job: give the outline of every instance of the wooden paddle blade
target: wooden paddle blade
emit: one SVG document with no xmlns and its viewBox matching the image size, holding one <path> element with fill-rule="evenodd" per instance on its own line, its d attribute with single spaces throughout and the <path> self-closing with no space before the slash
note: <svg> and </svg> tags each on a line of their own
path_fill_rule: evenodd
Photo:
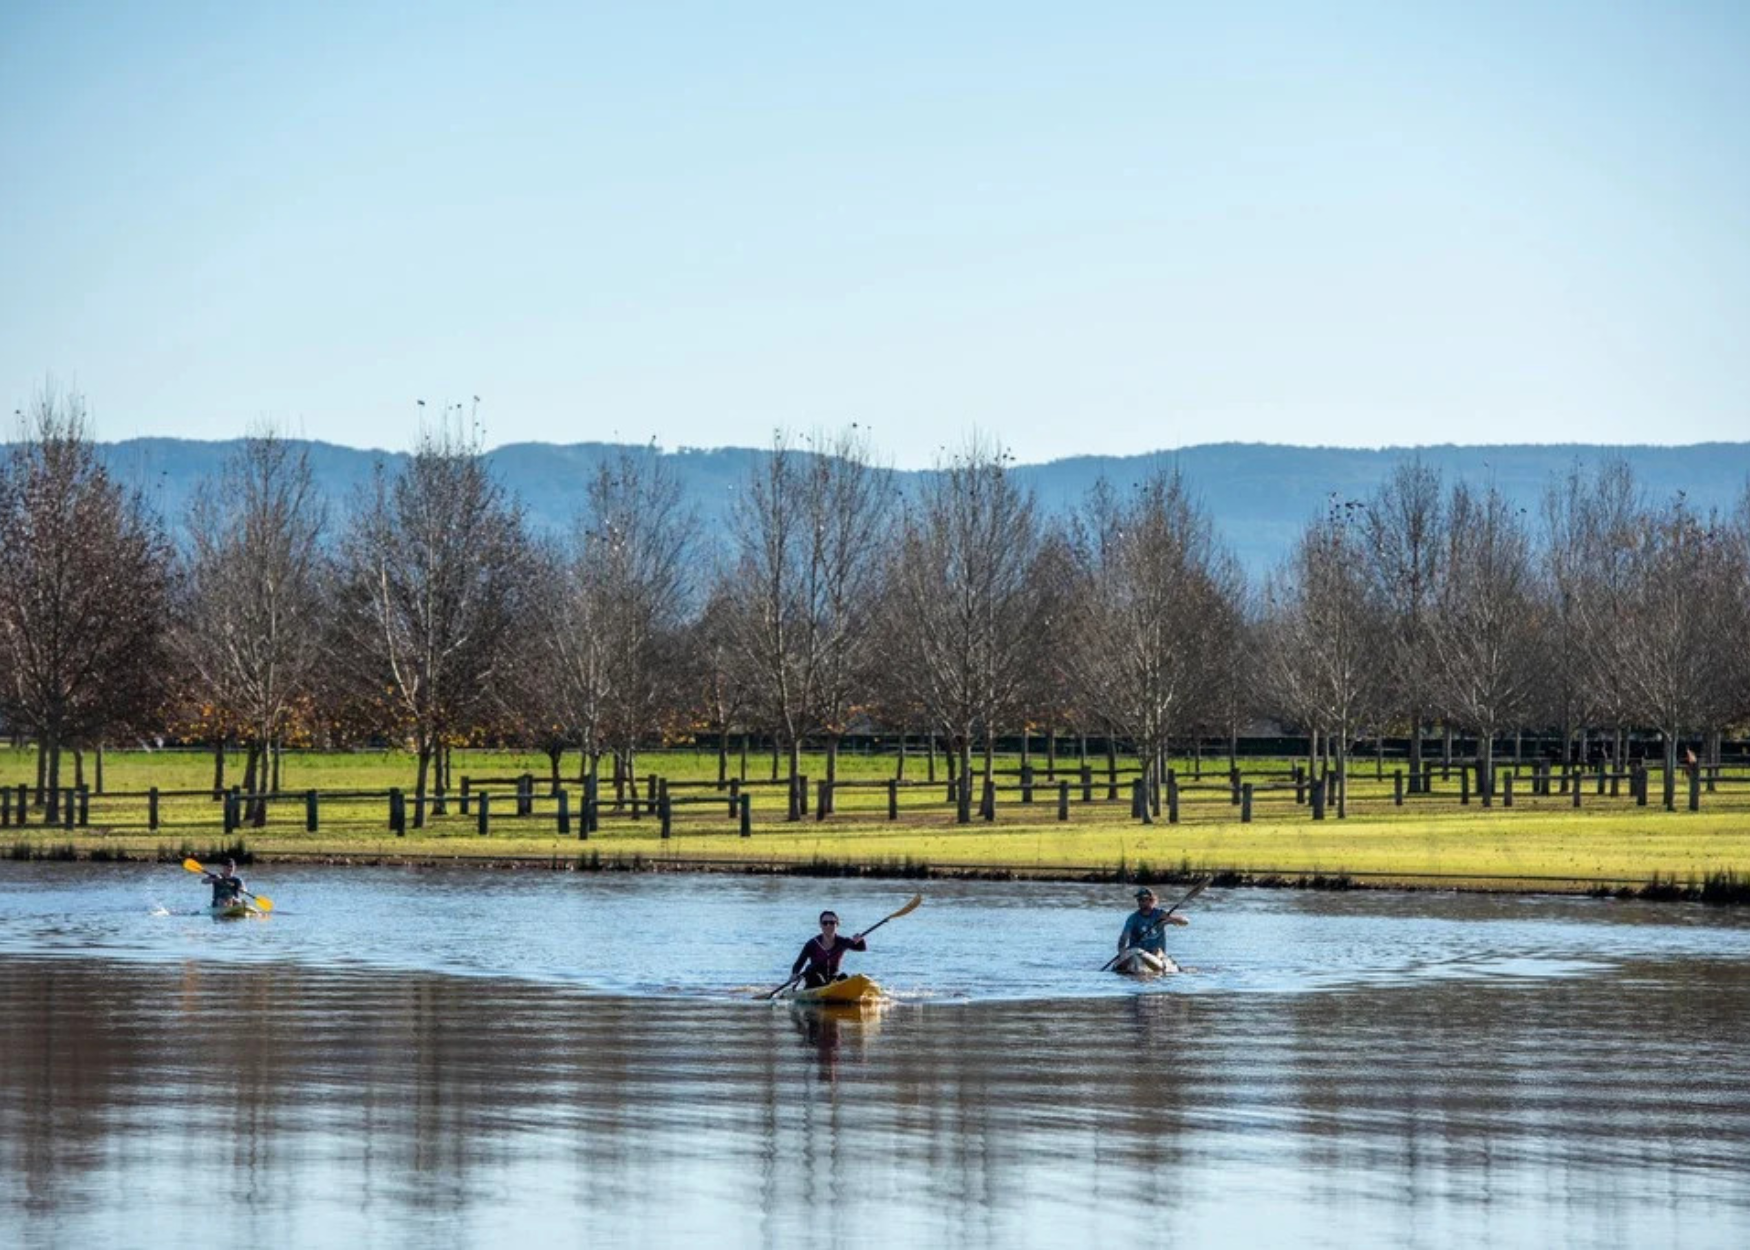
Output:
<svg viewBox="0 0 1750 1250">
<path fill-rule="evenodd" d="M 886 918 L 891 919 L 903 916 L 916 909 L 923 902 L 921 893 L 914 895 L 912 899 L 901 908 Z"/>
<path fill-rule="evenodd" d="M 196 860 L 192 858 L 185 858 L 182 865 L 186 871 L 194 873 L 203 873 L 207 870 Z"/>
</svg>

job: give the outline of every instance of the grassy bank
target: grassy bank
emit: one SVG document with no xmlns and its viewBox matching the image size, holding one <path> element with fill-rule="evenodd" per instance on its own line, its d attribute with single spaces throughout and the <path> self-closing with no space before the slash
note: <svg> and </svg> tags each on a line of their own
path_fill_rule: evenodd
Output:
<svg viewBox="0 0 1750 1250">
<path fill-rule="evenodd" d="M 696 866 L 747 869 L 1121 878 L 1212 872 L 1253 879 L 1579 891 L 1750 878 L 1750 779 L 1728 777 L 1691 812 L 1636 806 L 1623 785 L 1613 798 L 1586 779 L 1578 811 L 1568 795 L 1531 796 L 1523 779 L 1513 808 L 1460 804 L 1457 774 L 1437 782 L 1435 794 L 1394 805 L 1390 771 L 1358 766 L 1350 788 L 1350 817 L 1314 822 L 1296 798 L 1284 761 L 1247 761 L 1246 778 L 1256 786 L 1254 822 L 1241 824 L 1223 777 L 1197 778 L 1189 761 L 1175 765 L 1185 781 L 1179 824 L 1144 825 L 1130 817 L 1126 785 L 1114 802 L 1097 773 L 1087 803 L 1073 767 L 1069 822 L 1056 820 L 1058 787 L 1040 783 L 1028 805 L 1013 788 L 1000 793 L 996 822 L 955 825 L 939 763 L 937 785 L 904 788 L 899 820 L 888 821 L 885 784 L 842 790 L 828 820 L 786 821 L 781 790 L 753 787 L 753 836 L 742 837 L 720 794 L 695 783 L 715 780 L 715 759 L 690 752 L 651 753 L 642 763 L 669 780 L 672 795 L 710 800 L 677 806 L 670 838 L 662 838 L 652 813 L 607 812 L 599 832 L 581 841 L 574 806 L 572 833 L 560 836 L 543 757 L 481 752 L 456 756 L 456 776 L 508 778 L 528 771 L 542 781 L 534 814 L 515 817 L 506 785 L 491 785 L 495 815 L 489 836 L 479 837 L 476 814 L 462 815 L 453 798 L 448 813 L 400 837 L 388 832 L 383 790 L 412 781 L 412 762 L 400 754 L 289 756 L 283 785 L 298 794 L 270 808 L 267 826 L 236 831 L 253 857 L 349 861 L 463 860 L 605 867 Z M 181 853 L 207 853 L 228 843 L 211 793 L 211 756 L 117 751 L 105 761 L 105 794 L 91 796 L 88 827 L 45 827 L 34 808 L 24 826 L 0 830 L 0 847 L 14 857 L 181 858 Z M 892 756 L 843 758 L 840 778 L 883 783 L 896 769 Z M 35 777 L 32 752 L 0 752 L 0 784 L 14 787 Z M 160 828 L 147 829 L 146 789 L 203 792 L 160 800 Z M 301 791 L 322 793 L 320 829 L 306 832 Z M 912 759 L 907 778 L 923 776 L 923 760 Z M 806 770 L 818 778 L 825 762 L 810 757 Z"/>
</svg>

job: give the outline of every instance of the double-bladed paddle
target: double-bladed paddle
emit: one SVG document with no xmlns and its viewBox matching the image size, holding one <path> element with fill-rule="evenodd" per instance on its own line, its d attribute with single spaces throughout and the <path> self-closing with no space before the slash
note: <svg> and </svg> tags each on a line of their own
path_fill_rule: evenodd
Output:
<svg viewBox="0 0 1750 1250">
<path fill-rule="evenodd" d="M 1192 887 L 1190 891 L 1177 902 L 1158 920 L 1145 931 L 1137 943 L 1132 946 L 1120 951 L 1104 964 L 1101 971 L 1109 970 L 1126 954 L 1148 939 L 1167 922 L 1170 917 L 1182 906 L 1190 901 L 1205 889 L 1210 879 L 1206 878 Z"/>
<path fill-rule="evenodd" d="M 856 936 L 864 938 L 890 920 L 906 915 L 921 905 L 922 897 L 920 892 L 899 909 L 878 921 Z M 803 972 L 798 972 L 787 981 L 761 997 L 768 1000 L 789 988 L 802 978 Z"/>
<path fill-rule="evenodd" d="M 263 912 L 271 912 L 274 907 L 272 900 L 264 896 L 257 895 L 245 890 L 239 891 L 253 900 Z M 191 873 L 208 874 L 208 870 L 194 858 L 186 858 L 183 862 L 183 867 Z"/>
</svg>

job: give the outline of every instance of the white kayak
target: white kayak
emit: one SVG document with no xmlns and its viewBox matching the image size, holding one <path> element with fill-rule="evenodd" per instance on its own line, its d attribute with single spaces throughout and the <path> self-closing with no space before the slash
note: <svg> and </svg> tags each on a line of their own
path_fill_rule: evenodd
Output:
<svg viewBox="0 0 1750 1250">
<path fill-rule="evenodd" d="M 1165 953 L 1158 954 L 1138 948 L 1132 948 L 1114 964 L 1114 970 L 1122 975 L 1149 977 L 1179 972 L 1181 968 Z"/>
</svg>

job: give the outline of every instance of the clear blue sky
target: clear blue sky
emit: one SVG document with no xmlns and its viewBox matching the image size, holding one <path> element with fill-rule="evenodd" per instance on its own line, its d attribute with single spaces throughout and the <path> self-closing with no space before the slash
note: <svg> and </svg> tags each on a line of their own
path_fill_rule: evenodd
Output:
<svg viewBox="0 0 1750 1250">
<path fill-rule="evenodd" d="M 103 439 L 155 434 L 230 438 L 265 416 L 305 435 L 360 446 L 407 447 L 419 431 L 415 403 L 480 397 L 487 443 L 656 438 L 667 447 L 764 443 L 772 428 L 863 424 L 897 464 L 922 465 L 973 426 L 1003 436 L 1023 461 L 1230 440 L 1367 445 L 1438 442 L 1683 442 L 1750 436 L 1750 3 L 749 5 L 97 4 L 0 1 L 0 400 L 22 407 L 48 376 L 87 395 Z"/>
</svg>

